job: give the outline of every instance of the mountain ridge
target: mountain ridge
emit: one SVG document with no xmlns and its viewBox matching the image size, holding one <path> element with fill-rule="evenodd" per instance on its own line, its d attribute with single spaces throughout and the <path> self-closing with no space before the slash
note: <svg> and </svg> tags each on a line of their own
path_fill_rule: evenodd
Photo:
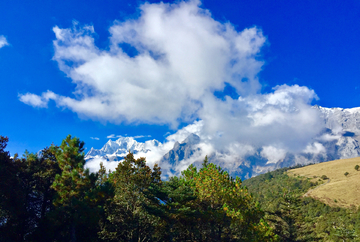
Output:
<svg viewBox="0 0 360 242">
<path fill-rule="evenodd" d="M 138 142 L 132 137 L 121 137 L 114 141 L 110 139 L 101 149 L 97 150 L 93 148 L 86 154 L 85 159 L 89 161 L 96 158 L 106 161 L 120 161 L 130 150 L 135 155 L 140 154 L 144 156 L 150 155 L 154 152 L 158 152 L 162 156 L 154 161 L 160 165 L 168 175 L 177 174 L 184 168 L 191 164 L 199 167 L 206 154 L 211 162 L 220 165 L 229 171 L 233 176 L 237 175 L 244 179 L 279 168 L 291 166 L 298 164 L 318 163 L 333 160 L 351 158 L 360 156 L 360 107 L 352 108 L 328 108 L 315 105 L 313 108 L 318 110 L 322 119 L 324 120 L 324 128 L 304 150 L 296 153 L 278 150 L 274 147 L 260 147 L 254 150 L 248 149 L 252 152 L 242 155 L 235 155 L 228 151 L 213 149 L 208 149 L 212 152 L 206 153 L 205 150 L 209 146 L 198 134 L 190 133 L 181 140 L 177 140 L 167 145 L 154 139 L 143 142 Z M 269 156 L 269 154 L 276 155 L 275 158 Z"/>
</svg>

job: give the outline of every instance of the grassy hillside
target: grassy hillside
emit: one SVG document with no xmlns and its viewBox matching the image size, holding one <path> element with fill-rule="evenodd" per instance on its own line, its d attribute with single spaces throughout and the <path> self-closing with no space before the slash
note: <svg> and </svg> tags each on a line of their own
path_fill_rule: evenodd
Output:
<svg viewBox="0 0 360 242">
<path fill-rule="evenodd" d="M 355 166 L 360 164 L 360 157 L 357 158 L 338 160 L 311 165 L 296 169 L 292 169 L 288 171 L 289 176 L 298 177 L 296 176 L 310 178 L 310 181 L 315 182 L 321 180 L 321 177 L 325 175 L 328 179 L 324 181 L 324 185 L 319 186 L 308 193 L 309 196 L 331 206 L 336 206 L 348 208 L 352 206 L 359 207 L 360 205 L 360 171 L 355 170 Z M 344 173 L 350 173 L 346 176 Z"/>
<path fill-rule="evenodd" d="M 328 180 L 319 179 L 319 176 L 325 175 L 330 177 L 330 183 L 334 181 L 335 184 L 341 180 L 347 181 L 344 173 L 349 171 L 348 179 L 358 175 L 354 169 L 355 163 L 349 163 L 345 160 L 344 164 L 331 165 L 336 162 L 323 163 L 309 167 L 294 169 L 284 168 L 264 174 L 258 176 L 244 181 L 243 183 L 253 195 L 265 213 L 265 219 L 282 241 L 360 241 L 360 210 L 358 207 L 336 206 L 331 206 L 311 197 L 303 197 L 308 191 L 314 189 L 313 192 L 327 185 Z M 345 190 L 351 191 L 351 186 L 342 188 Z M 358 192 L 354 189 L 353 196 L 358 196 Z M 315 172 L 317 169 L 318 173 L 311 173 L 310 171 Z M 335 174 L 341 173 L 343 177 Z M 349 193 L 348 197 L 352 197 Z"/>
</svg>

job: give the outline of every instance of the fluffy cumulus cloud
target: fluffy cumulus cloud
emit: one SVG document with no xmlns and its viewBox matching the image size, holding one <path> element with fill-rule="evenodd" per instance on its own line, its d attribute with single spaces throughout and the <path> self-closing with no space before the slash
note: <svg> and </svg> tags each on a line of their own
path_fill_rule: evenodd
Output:
<svg viewBox="0 0 360 242">
<path fill-rule="evenodd" d="M 204 121 L 203 133 L 213 135 L 213 142 L 217 142 L 217 147 L 221 147 L 222 143 L 226 146 L 235 141 L 255 147 L 260 147 L 270 145 L 280 148 L 285 148 L 292 151 L 300 151 L 322 130 L 324 124 L 317 110 L 311 107 L 311 101 L 317 98 L 315 92 L 306 87 L 282 85 L 274 88 L 274 92 L 266 94 L 258 94 L 241 97 L 237 99 L 228 98 L 224 101 L 208 102 L 201 111 L 201 115 Z"/>
<path fill-rule="evenodd" d="M 320 143 L 316 142 L 315 142 L 312 144 L 307 145 L 304 151 L 304 152 L 308 153 L 315 154 L 325 153 L 326 151 L 325 147 Z"/>
<path fill-rule="evenodd" d="M 72 96 L 65 96 L 49 91 L 39 94 L 28 93 L 19 95 L 20 101 L 35 107 L 46 108 L 50 100 L 54 101 L 58 107 L 70 109 L 81 117 L 102 121 L 117 123 L 137 123 L 166 124 L 176 129 L 181 122 L 192 124 L 167 138 L 166 146 L 171 146 L 175 140 L 183 140 L 192 132 L 202 137 L 204 149 L 227 149 L 229 155 L 236 157 L 256 152 L 259 147 L 264 147 L 261 154 L 272 163 L 282 159 L 287 151 L 301 151 L 307 148 L 313 152 L 321 151 L 321 146 L 307 147 L 309 143 L 320 131 L 324 125 L 315 109 L 311 108 L 311 102 L 317 97 L 314 91 L 306 87 L 282 85 L 275 87 L 271 93 L 261 93 L 261 86 L 257 77 L 263 65 L 260 52 L 267 39 L 256 26 L 239 31 L 230 23 L 222 23 L 214 19 L 209 11 L 202 8 L 200 1 L 194 0 L 172 4 L 159 3 L 155 4 L 146 3 L 140 6 L 140 16 L 136 19 L 129 19 L 122 22 L 116 20 L 109 29 L 110 35 L 108 48 L 100 49 L 95 44 L 94 37 L 95 31 L 93 26 L 81 26 L 76 22 L 72 28 L 62 29 L 57 26 L 53 28 L 56 38 L 53 43 L 55 51 L 53 58 L 76 86 Z M 228 97 L 224 91 L 226 86 L 231 86 L 240 98 Z M 165 150 L 164 145 L 159 152 L 154 152 L 156 158 Z M 223 93 L 224 98 L 218 98 L 215 93 Z M 115 138 L 114 134 L 107 138 Z"/>
<path fill-rule="evenodd" d="M 3 35 L 0 35 L 0 48 L 4 47 L 5 46 L 10 44 L 7 42 L 6 36 L 5 38 Z"/>
<path fill-rule="evenodd" d="M 110 162 L 100 157 L 97 157 L 87 162 L 85 167 L 89 169 L 92 172 L 96 172 L 99 170 L 100 166 L 101 162 L 102 163 L 108 172 L 108 170 L 113 171 L 115 171 L 119 163 L 117 162 Z"/>
<path fill-rule="evenodd" d="M 94 43 L 94 28 L 90 26 L 80 27 L 76 24 L 70 29 L 53 28 L 56 38 L 54 42 L 55 54 L 53 59 L 57 61 L 61 70 L 71 78 L 76 85 L 73 96 L 69 97 L 55 94 L 49 100 L 46 93 L 38 95 L 28 93 L 20 95 L 20 100 L 28 104 L 39 107 L 46 107 L 46 101 L 54 100 L 59 107 L 65 107 L 83 116 L 97 120 L 104 120 L 116 123 L 127 122 L 139 122 L 159 124 L 168 124 L 176 128 L 179 122 L 191 121 L 199 117 L 199 112 L 208 98 L 214 98 L 213 92 L 222 90 L 227 82 L 239 92 L 244 94 L 256 93 L 260 87 L 256 75 L 260 70 L 263 63 L 256 58 L 266 40 L 261 31 L 255 27 L 238 32 L 230 23 L 221 23 L 213 19 L 208 11 L 199 7 L 200 1 L 189 1 L 176 4 L 145 4 L 141 6 L 141 16 L 137 19 L 114 23 L 110 28 L 110 47 L 106 50 L 101 50 Z M 124 46 L 134 48 L 135 55 L 130 55 L 122 50 Z"/>
<path fill-rule="evenodd" d="M 279 148 L 271 146 L 264 146 L 261 152 L 261 156 L 267 159 L 269 161 L 266 163 L 276 163 L 284 159 L 286 155 L 286 150 Z"/>
</svg>

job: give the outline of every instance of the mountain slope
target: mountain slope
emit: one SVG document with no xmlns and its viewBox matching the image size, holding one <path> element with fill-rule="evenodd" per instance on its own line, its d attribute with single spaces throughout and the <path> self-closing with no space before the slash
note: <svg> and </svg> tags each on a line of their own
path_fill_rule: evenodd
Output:
<svg viewBox="0 0 360 242">
<path fill-rule="evenodd" d="M 360 207 L 360 171 L 355 170 L 355 166 L 360 164 L 360 157 L 356 157 L 356 158 L 337 160 L 306 166 L 301 168 L 293 169 L 288 171 L 289 176 L 299 176 L 309 178 L 313 181 L 316 181 L 324 175 L 330 180 L 325 180 L 326 184 L 313 190 L 308 195 L 331 206 L 351 207 L 350 206 Z M 343 175 L 347 172 L 349 173 L 347 176 Z"/>
<path fill-rule="evenodd" d="M 326 186 L 320 181 L 317 178 L 315 183 L 309 179 L 292 174 L 293 168 L 282 168 L 245 180 L 243 183 L 253 195 L 255 200 L 258 201 L 261 207 L 266 214 L 265 219 L 280 237 L 280 241 L 359 241 L 360 236 L 360 209 L 354 207 L 348 208 L 339 207 L 338 204 L 332 207 L 310 197 L 303 196 L 308 190 Z M 308 167 L 298 168 L 305 169 Z"/>
</svg>

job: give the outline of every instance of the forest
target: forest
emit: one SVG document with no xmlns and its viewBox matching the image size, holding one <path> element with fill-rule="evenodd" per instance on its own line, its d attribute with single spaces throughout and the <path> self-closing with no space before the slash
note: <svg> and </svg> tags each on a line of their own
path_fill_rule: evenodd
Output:
<svg viewBox="0 0 360 242">
<path fill-rule="evenodd" d="M 98 172 L 92 173 L 85 169 L 84 144 L 80 139 L 69 135 L 63 141 L 60 146 L 52 145 L 43 149 L 40 154 L 26 153 L 21 157 L 12 157 L 6 150 L 8 138 L 0 135 L 0 241 L 184 241 L 358 241 L 360 232 L 360 210 L 356 208 L 346 209 L 328 206 L 313 199 L 301 197 L 308 189 L 318 185 L 302 178 L 291 177 L 286 174 L 287 168 L 277 170 L 244 181 L 230 176 L 228 172 L 204 159 L 200 169 L 191 165 L 179 175 L 166 180 L 161 180 L 161 169 L 157 164 L 151 169 L 146 163 L 146 158 L 135 158 L 130 152 L 118 166 L 115 171 L 107 171 L 102 164 Z"/>
</svg>

